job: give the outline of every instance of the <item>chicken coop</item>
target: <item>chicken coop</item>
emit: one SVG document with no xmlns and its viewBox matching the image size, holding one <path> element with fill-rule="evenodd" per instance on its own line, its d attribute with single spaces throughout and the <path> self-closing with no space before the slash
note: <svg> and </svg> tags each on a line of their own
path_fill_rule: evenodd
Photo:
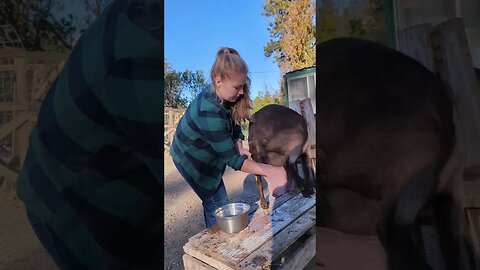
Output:
<svg viewBox="0 0 480 270">
<path fill-rule="evenodd" d="M 284 75 L 285 88 L 286 106 L 292 108 L 295 101 L 303 100 L 309 98 L 311 102 L 312 106 L 313 112 L 316 113 L 316 106 L 315 108 L 316 100 L 316 87 L 315 89 L 316 81 L 316 71 L 315 66 L 306 68 L 289 72 Z"/>
<path fill-rule="evenodd" d="M 43 52 L 34 52 L 25 50 L 20 39 L 13 28 L 8 25 L 0 25 L 0 32 L 0 200 L 13 197 L 15 190 L 15 184 L 18 172 L 23 163 L 28 145 L 28 139 L 35 122 L 40 104 L 47 90 L 61 69 L 67 57 L 67 53 Z"/>
</svg>

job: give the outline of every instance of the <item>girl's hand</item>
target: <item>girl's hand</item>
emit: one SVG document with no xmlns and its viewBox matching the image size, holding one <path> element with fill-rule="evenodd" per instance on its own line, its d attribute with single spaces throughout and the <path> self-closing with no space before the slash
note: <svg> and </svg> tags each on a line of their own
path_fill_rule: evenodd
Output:
<svg viewBox="0 0 480 270">
<path fill-rule="evenodd" d="M 239 149 L 238 148 L 240 155 L 246 155 L 248 159 L 252 159 L 251 157 L 251 153 L 246 149 L 244 149 L 243 147 Z"/>
<path fill-rule="evenodd" d="M 243 141 L 241 139 L 237 139 L 235 142 L 235 145 L 240 155 L 246 155 L 248 159 L 252 159 L 251 156 L 251 154 L 248 149 L 244 149 L 243 146 Z"/>
<path fill-rule="evenodd" d="M 274 166 L 266 165 L 265 170 L 265 178 L 267 182 L 269 194 L 273 196 L 273 197 L 277 197 L 288 191 L 287 188 L 287 176 L 286 172 L 284 168 L 280 166 Z"/>
</svg>

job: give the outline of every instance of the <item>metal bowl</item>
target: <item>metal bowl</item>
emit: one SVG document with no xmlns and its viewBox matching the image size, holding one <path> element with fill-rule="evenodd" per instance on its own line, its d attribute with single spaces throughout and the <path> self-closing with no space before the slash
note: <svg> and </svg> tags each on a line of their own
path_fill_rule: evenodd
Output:
<svg viewBox="0 0 480 270">
<path fill-rule="evenodd" d="M 228 233 L 235 233 L 240 231 L 244 229 L 248 224 L 248 212 L 250 208 L 249 204 L 241 203 L 231 203 L 223 206 L 215 210 L 214 214 L 219 225 L 221 230 Z"/>
</svg>

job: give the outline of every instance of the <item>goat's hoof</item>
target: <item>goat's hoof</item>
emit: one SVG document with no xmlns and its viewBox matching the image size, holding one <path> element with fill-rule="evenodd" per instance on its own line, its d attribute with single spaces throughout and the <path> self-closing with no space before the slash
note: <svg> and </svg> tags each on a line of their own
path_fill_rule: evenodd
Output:
<svg viewBox="0 0 480 270">
<path fill-rule="evenodd" d="M 311 189 L 306 189 L 302 190 L 302 195 L 307 198 L 309 198 L 312 196 L 309 196 L 315 193 L 313 188 L 309 188 Z"/>
<path fill-rule="evenodd" d="M 263 210 L 264 209 L 268 209 L 269 206 L 267 202 L 260 202 L 260 204 Z"/>
</svg>

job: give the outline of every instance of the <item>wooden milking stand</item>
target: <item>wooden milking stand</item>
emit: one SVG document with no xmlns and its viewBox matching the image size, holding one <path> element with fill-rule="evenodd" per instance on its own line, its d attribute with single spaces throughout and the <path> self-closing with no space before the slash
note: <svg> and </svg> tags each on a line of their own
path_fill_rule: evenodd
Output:
<svg viewBox="0 0 480 270">
<path fill-rule="evenodd" d="M 292 269 L 302 269 L 306 266 L 311 265 L 315 255 L 315 240 L 316 198 L 315 194 L 307 199 L 297 190 L 282 195 L 274 200 L 270 197 L 270 208 L 264 211 L 260 206 L 252 213 L 250 213 L 249 224 L 245 229 L 238 233 L 228 234 L 220 230 L 218 224 L 197 234 L 190 238 L 183 248 L 185 252 L 183 259 L 185 269 L 192 270 L 201 269 L 205 270 L 220 269 L 269 269 L 273 268 Z M 299 102 L 293 109 L 302 114 L 308 122 L 309 140 L 306 150 L 310 151 L 309 156 L 314 164 L 315 154 L 315 125 L 314 116 L 310 100 L 308 99 Z"/>
</svg>

